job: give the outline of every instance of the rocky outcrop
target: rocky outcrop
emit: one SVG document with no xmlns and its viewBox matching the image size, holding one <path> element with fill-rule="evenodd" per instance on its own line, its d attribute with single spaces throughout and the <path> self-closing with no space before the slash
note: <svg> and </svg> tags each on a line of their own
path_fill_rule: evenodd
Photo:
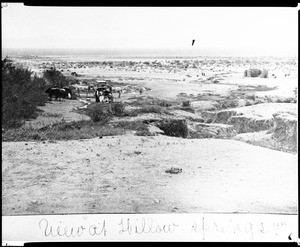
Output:
<svg viewBox="0 0 300 247">
<path fill-rule="evenodd" d="M 297 102 L 297 98 L 295 97 L 291 97 L 277 96 L 273 96 L 265 95 L 264 98 L 265 96 L 265 101 L 271 103 L 295 103 Z"/>
<path fill-rule="evenodd" d="M 200 113 L 202 118 L 204 119 L 206 123 L 222 124 L 229 125 L 238 133 L 247 133 L 258 132 L 271 129 L 275 125 L 276 132 L 282 132 L 287 131 L 294 134 L 285 134 L 290 137 L 288 143 L 292 142 L 296 143 L 290 139 L 295 138 L 295 130 L 291 130 L 296 126 L 292 121 L 292 117 L 286 113 L 283 116 L 283 113 L 276 115 L 277 113 L 282 112 L 290 112 L 294 117 L 296 113 L 296 104 L 280 103 L 269 103 L 267 104 L 262 104 L 243 107 L 229 109 L 218 111 L 203 111 Z M 274 134 L 274 138 L 278 138 L 278 134 Z"/>
<path fill-rule="evenodd" d="M 274 114 L 272 119 L 274 125 L 271 129 L 255 132 L 242 133 L 235 136 L 234 139 L 245 142 L 251 144 L 268 148 L 286 152 L 297 153 L 297 120 L 296 113 L 292 112 L 279 112 Z"/>
<path fill-rule="evenodd" d="M 180 118 L 184 118 L 191 121 L 198 122 L 204 122 L 204 119 L 200 116 L 193 113 L 182 110 L 170 110 L 169 112 L 173 115 Z"/>
<path fill-rule="evenodd" d="M 239 133 L 244 133 L 261 131 L 270 129 L 270 128 L 274 126 L 273 119 L 268 119 L 255 116 L 239 115 L 241 116 L 233 116 L 228 119 L 228 124 L 232 125 L 238 134 Z"/>
<path fill-rule="evenodd" d="M 236 108 L 223 110 L 216 112 L 213 118 L 213 123 L 217 123 L 232 124 L 237 126 L 242 124 L 238 123 L 245 123 L 247 120 L 251 126 L 249 130 L 253 129 L 257 129 L 257 131 L 265 129 L 272 126 L 271 122 L 274 121 L 273 114 L 280 112 L 291 112 L 296 113 L 296 109 L 297 105 L 292 103 L 266 103 L 264 104 L 259 104 L 255 105 Z M 241 127 L 237 127 L 237 130 L 241 130 L 246 129 Z M 255 125 L 263 125 L 261 128 Z M 246 130 L 242 132 L 247 132 Z"/>
<path fill-rule="evenodd" d="M 238 116 L 243 114 L 241 113 L 240 113 L 233 109 L 229 109 L 231 110 L 223 110 L 215 113 L 217 114 L 214 115 L 213 122 L 216 123 L 222 123 L 227 124 L 229 119 L 233 116 Z"/>
<path fill-rule="evenodd" d="M 194 130 L 190 131 L 190 134 L 192 138 L 230 138 L 236 135 L 237 133 L 234 129 L 234 127 L 230 125 L 222 124 L 215 124 L 217 123 L 211 124 L 204 123 L 200 123 L 198 124 L 194 124 L 193 129 Z"/>
<path fill-rule="evenodd" d="M 272 131 L 273 133 L 271 137 L 275 141 L 279 142 L 287 148 L 292 150 L 295 151 L 297 150 L 297 118 L 296 114 L 288 112 L 282 112 L 274 114 L 273 113 L 274 121 L 274 127 Z"/>
<path fill-rule="evenodd" d="M 204 101 L 195 101 L 191 102 L 191 106 L 194 110 L 195 114 L 201 117 L 204 121 L 205 122 L 211 123 L 215 118 L 216 112 L 216 110 L 220 109 L 220 104 L 216 101 L 206 101 L 202 100 Z"/>
<path fill-rule="evenodd" d="M 194 108 L 195 112 L 196 113 L 204 110 L 207 111 L 212 111 L 220 109 L 220 104 L 216 101 L 192 101 L 191 103 L 191 107 Z"/>
<path fill-rule="evenodd" d="M 154 125 L 153 124 L 149 124 L 148 127 L 149 132 L 153 135 L 164 134 L 164 131 L 160 129 Z"/>
<path fill-rule="evenodd" d="M 202 111 L 198 113 L 197 114 L 203 118 L 206 123 L 209 123 L 213 122 L 214 118 L 215 119 L 217 113 L 213 111 Z"/>
</svg>

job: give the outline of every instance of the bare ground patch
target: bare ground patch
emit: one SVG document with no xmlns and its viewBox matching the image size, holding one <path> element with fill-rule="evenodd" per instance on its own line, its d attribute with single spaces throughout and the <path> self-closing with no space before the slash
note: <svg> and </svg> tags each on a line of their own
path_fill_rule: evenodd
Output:
<svg viewBox="0 0 300 247">
<path fill-rule="evenodd" d="M 173 137 L 142 137 L 127 135 L 77 141 L 59 141 L 55 143 L 39 143 L 33 142 L 3 143 L 3 151 L 2 184 L 3 185 L 2 210 L 2 215 L 37 214 L 90 213 L 160 213 L 183 212 L 220 212 L 297 213 L 297 164 L 295 155 L 284 153 L 231 140 L 202 139 L 192 140 Z M 182 168 L 182 173 L 172 174 L 164 172 L 172 167 Z M 19 151 L 13 155 L 14 149 Z"/>
<path fill-rule="evenodd" d="M 59 122 L 63 119 L 67 122 L 84 120 L 88 120 L 91 119 L 87 116 L 80 114 L 77 113 L 73 111 L 74 109 L 83 105 L 84 104 L 79 101 L 75 100 L 64 100 L 60 101 L 53 101 L 49 102 L 44 106 L 38 108 L 42 111 L 36 119 L 33 119 L 25 122 L 24 127 L 40 128 L 46 125 L 53 124 Z"/>
</svg>

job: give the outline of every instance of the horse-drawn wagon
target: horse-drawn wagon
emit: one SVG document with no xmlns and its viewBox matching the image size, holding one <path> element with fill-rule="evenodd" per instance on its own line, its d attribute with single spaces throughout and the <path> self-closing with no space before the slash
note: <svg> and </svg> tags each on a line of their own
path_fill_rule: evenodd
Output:
<svg viewBox="0 0 300 247">
<path fill-rule="evenodd" d="M 113 101 L 113 96 L 112 87 L 107 85 L 106 86 L 98 87 L 95 92 L 95 96 L 96 102 L 112 103 Z"/>
</svg>

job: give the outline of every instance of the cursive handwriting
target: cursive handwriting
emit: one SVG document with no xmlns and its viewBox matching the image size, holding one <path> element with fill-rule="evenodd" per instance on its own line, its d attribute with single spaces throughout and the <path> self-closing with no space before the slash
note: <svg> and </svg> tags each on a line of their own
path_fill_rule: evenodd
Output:
<svg viewBox="0 0 300 247">
<path fill-rule="evenodd" d="M 135 220 L 138 221 L 135 223 L 131 221 L 133 220 L 127 219 L 128 220 L 121 219 L 119 225 L 121 229 L 119 230 L 119 234 L 127 233 L 130 234 L 134 233 L 138 234 L 159 233 L 173 233 L 178 225 L 174 223 L 168 224 L 155 224 L 153 223 L 153 219 L 149 216 L 146 220 L 144 217 L 140 219 Z"/>
<path fill-rule="evenodd" d="M 106 223 L 104 219 L 102 226 L 101 227 L 99 222 L 98 225 L 100 226 L 98 226 L 94 224 L 89 227 L 89 234 L 92 236 L 98 235 L 99 237 L 102 233 L 105 237 L 107 233 L 105 222 Z"/>
<path fill-rule="evenodd" d="M 191 232 L 199 233 L 202 234 L 202 239 L 205 240 L 207 232 L 208 233 L 212 233 L 212 232 L 216 233 L 227 234 L 248 234 L 250 239 L 252 240 L 254 239 L 254 235 L 259 234 L 263 234 L 267 232 L 266 230 L 263 222 L 260 222 L 256 224 L 250 222 L 240 223 L 234 223 L 230 220 L 227 222 L 218 223 L 214 221 L 215 222 L 207 222 L 203 216 L 202 219 L 199 221 L 194 220 L 194 221 L 191 227 Z"/>
<path fill-rule="evenodd" d="M 61 221 L 59 225 L 53 226 L 55 225 L 50 225 L 47 219 L 44 218 L 39 221 L 39 229 L 43 232 L 44 236 L 49 237 L 47 236 L 58 237 L 63 237 L 63 236 L 68 238 L 73 237 L 73 238 L 77 237 L 81 237 L 84 233 L 90 234 L 92 236 L 98 235 L 99 236 L 103 234 L 103 236 L 106 236 L 107 232 L 105 222 L 105 220 L 103 220 L 102 224 L 98 223 L 97 225 L 95 224 L 85 227 L 81 225 L 74 227 L 75 226 L 70 227 L 64 226 Z"/>
<path fill-rule="evenodd" d="M 96 221 L 89 223 L 85 222 L 85 224 L 71 225 L 61 221 L 50 221 L 46 217 L 41 219 L 38 223 L 41 233 L 46 237 L 85 238 L 89 236 L 96 237 L 106 237 L 110 231 L 116 234 L 125 235 L 157 234 L 167 234 L 171 237 L 174 233 L 178 235 L 181 231 L 189 231 L 193 234 L 200 234 L 196 237 L 202 238 L 202 240 L 206 240 L 215 236 L 220 236 L 225 237 L 235 235 L 239 237 L 244 237 L 253 240 L 257 238 L 263 237 L 264 234 L 271 235 L 278 235 L 282 230 L 288 226 L 287 222 L 283 220 L 267 222 L 263 222 L 259 220 L 250 221 L 250 220 L 243 221 L 239 220 L 236 221 L 229 218 L 220 220 L 211 219 L 204 216 L 199 218 L 194 218 L 190 221 L 181 223 L 180 225 L 169 219 L 168 221 L 156 221 L 150 216 L 148 217 L 134 217 L 136 218 L 128 217 L 129 218 L 122 217 L 109 223 L 107 229 L 106 220 Z"/>
</svg>

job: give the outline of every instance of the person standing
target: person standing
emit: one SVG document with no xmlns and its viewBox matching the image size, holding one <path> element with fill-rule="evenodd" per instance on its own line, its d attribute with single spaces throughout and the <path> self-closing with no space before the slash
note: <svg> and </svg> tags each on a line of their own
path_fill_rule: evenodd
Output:
<svg viewBox="0 0 300 247">
<path fill-rule="evenodd" d="M 94 92 L 96 102 L 100 102 L 98 91 L 96 89 L 95 94 Z"/>
</svg>

